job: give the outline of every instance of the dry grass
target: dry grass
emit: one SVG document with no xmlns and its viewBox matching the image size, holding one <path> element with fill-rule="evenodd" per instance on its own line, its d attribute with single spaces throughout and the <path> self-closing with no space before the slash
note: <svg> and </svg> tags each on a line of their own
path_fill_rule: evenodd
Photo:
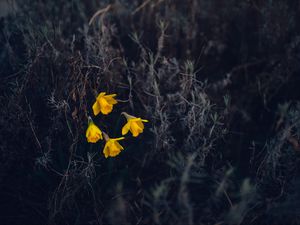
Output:
<svg viewBox="0 0 300 225">
<path fill-rule="evenodd" d="M 48 2 L 20 0 L 18 12 L 0 20 L 0 72 L 1 76 L 0 89 L 0 156 L 0 195 L 3 202 L 0 207 L 0 221 L 4 224 L 163 224 L 268 224 L 280 221 L 298 224 L 297 192 L 299 172 L 299 98 L 298 86 L 299 80 L 299 17 L 295 9 L 300 6 L 296 0 L 288 3 L 250 1 L 244 2 L 232 0 L 227 2 L 194 0 L 183 2 L 179 0 L 171 1 L 87 1 Z M 117 158 L 105 159 L 102 154 L 103 145 L 89 145 L 84 138 L 88 116 L 92 115 L 91 106 L 95 97 L 101 91 L 118 94 L 119 103 L 111 115 L 94 119 L 112 136 L 118 136 L 125 119 L 119 115 L 124 111 L 149 120 L 144 133 L 138 139 L 128 138 L 125 149 Z"/>
</svg>

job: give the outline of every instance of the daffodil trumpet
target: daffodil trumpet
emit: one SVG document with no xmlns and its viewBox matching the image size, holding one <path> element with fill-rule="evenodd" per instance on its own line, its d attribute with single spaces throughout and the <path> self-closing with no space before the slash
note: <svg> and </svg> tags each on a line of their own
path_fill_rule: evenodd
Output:
<svg viewBox="0 0 300 225">
<path fill-rule="evenodd" d="M 131 132 L 133 137 L 137 137 L 140 133 L 143 133 L 144 127 L 144 126 L 143 122 L 147 122 L 149 121 L 144 119 L 138 118 L 137 117 L 127 114 L 129 113 L 123 112 L 120 114 L 124 115 L 127 120 L 127 123 L 123 126 L 122 131 L 122 135 L 124 135 L 128 133 L 129 131 Z"/>
<path fill-rule="evenodd" d="M 102 134 L 102 132 L 99 127 L 96 126 L 90 117 L 88 119 L 88 127 L 86 131 L 86 135 L 87 141 L 91 143 L 95 143 L 99 141 L 101 139 L 103 139 Z"/>
<path fill-rule="evenodd" d="M 104 132 L 103 131 L 103 136 L 106 143 L 104 147 L 103 151 L 105 158 L 111 157 L 115 157 L 120 154 L 121 151 L 125 149 L 119 144 L 121 143 L 117 142 L 124 139 L 124 137 L 116 138 L 111 138 Z"/>
<path fill-rule="evenodd" d="M 117 94 L 106 95 L 106 92 L 101 92 L 97 97 L 95 102 L 92 107 L 93 111 L 93 112 L 95 116 L 99 114 L 100 112 L 105 115 L 109 114 L 113 109 L 113 105 L 117 104 L 117 100 L 115 99 L 116 95 Z"/>
</svg>

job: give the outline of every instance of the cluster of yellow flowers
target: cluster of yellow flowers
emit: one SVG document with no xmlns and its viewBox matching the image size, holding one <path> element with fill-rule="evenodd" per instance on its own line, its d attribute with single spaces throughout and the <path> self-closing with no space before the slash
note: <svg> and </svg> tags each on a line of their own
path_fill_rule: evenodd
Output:
<svg viewBox="0 0 300 225">
<path fill-rule="evenodd" d="M 95 143 L 104 138 L 106 142 L 103 151 L 105 157 L 114 157 L 118 155 L 124 148 L 120 145 L 119 141 L 125 139 L 124 137 L 116 138 L 110 138 L 105 132 L 101 131 L 99 127 L 95 125 L 91 118 L 89 118 L 88 127 L 86 131 L 86 135 L 87 141 L 91 143 Z M 100 112 L 105 115 L 109 114 L 113 110 L 113 106 L 118 103 L 115 98 L 117 94 L 106 95 L 106 92 L 101 92 L 96 99 L 96 100 L 92 107 L 94 115 L 97 116 Z M 148 120 L 141 119 L 128 114 L 125 112 L 120 113 L 127 119 L 127 123 L 123 126 L 122 131 L 122 135 L 126 135 L 130 131 L 133 137 L 137 137 L 144 130 L 144 126 L 143 122 L 148 122 Z"/>
</svg>

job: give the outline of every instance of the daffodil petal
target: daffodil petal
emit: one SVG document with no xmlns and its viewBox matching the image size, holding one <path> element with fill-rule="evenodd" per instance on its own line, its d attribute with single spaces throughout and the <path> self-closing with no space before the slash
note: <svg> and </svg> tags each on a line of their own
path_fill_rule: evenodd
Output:
<svg viewBox="0 0 300 225">
<path fill-rule="evenodd" d="M 106 158 L 109 157 L 114 157 L 120 154 L 121 151 L 125 149 L 118 143 L 118 140 L 121 140 L 125 138 L 123 137 L 119 138 L 111 139 L 107 140 L 107 141 L 104 148 L 103 152 Z"/>
<path fill-rule="evenodd" d="M 132 122 L 130 128 L 130 130 L 134 137 L 137 137 L 139 134 L 140 132 L 141 134 L 142 130 L 136 123 L 137 122 Z"/>
<path fill-rule="evenodd" d="M 96 97 L 99 98 L 105 96 L 106 92 L 100 92 L 98 96 Z"/>
<path fill-rule="evenodd" d="M 100 139 L 103 139 L 102 135 L 102 131 L 93 123 L 91 123 L 88 127 L 87 131 L 86 132 L 86 137 L 88 142 L 95 143 Z"/>
<path fill-rule="evenodd" d="M 136 124 L 143 130 L 144 129 L 144 125 L 142 121 L 140 120 L 135 122 L 137 123 Z"/>
<path fill-rule="evenodd" d="M 109 145 L 107 142 L 104 147 L 103 152 L 106 159 L 109 155 Z"/>
<path fill-rule="evenodd" d="M 123 150 L 123 148 L 117 141 L 113 141 L 111 147 L 111 148 L 114 152 L 118 152 L 122 150 Z"/>
<path fill-rule="evenodd" d="M 104 96 L 104 97 L 109 104 L 117 104 L 117 100 L 116 100 L 112 97 L 116 96 L 115 93 L 114 95 L 110 95 Z"/>
<path fill-rule="evenodd" d="M 130 122 L 129 121 L 123 126 L 122 131 L 122 135 L 123 135 L 127 134 L 130 128 Z"/>
<path fill-rule="evenodd" d="M 124 150 L 123 146 L 121 146 L 119 142 L 115 142 L 116 147 L 121 150 Z"/>
<path fill-rule="evenodd" d="M 122 137 L 118 138 L 112 139 L 117 141 L 125 139 L 125 137 Z"/>
<path fill-rule="evenodd" d="M 113 98 L 117 96 L 117 94 L 109 94 L 111 95 L 106 95 L 103 97 L 108 98 Z"/>
<path fill-rule="evenodd" d="M 102 97 L 102 98 L 99 99 L 99 103 L 101 107 L 101 112 L 106 115 L 111 112 L 113 107 L 112 105 L 108 103 L 106 99 Z"/>
<path fill-rule="evenodd" d="M 86 131 L 86 138 L 88 138 L 90 134 L 90 127 L 88 127 Z"/>
<path fill-rule="evenodd" d="M 92 107 L 93 111 L 93 112 L 95 116 L 99 114 L 101 110 L 100 106 L 97 100 L 93 105 Z"/>
</svg>

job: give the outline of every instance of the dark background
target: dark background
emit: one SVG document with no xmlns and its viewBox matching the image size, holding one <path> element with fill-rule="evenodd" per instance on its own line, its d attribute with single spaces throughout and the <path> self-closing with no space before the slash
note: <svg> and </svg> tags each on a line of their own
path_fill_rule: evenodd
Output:
<svg viewBox="0 0 300 225">
<path fill-rule="evenodd" d="M 300 182 L 299 178 L 300 130 L 300 31 L 300 2 L 295 0 L 286 1 L 234 0 L 221 1 L 215 0 L 174 0 L 62 1 L 24 0 L 8 1 L 0 0 L 0 198 L 0 224 L 189 224 L 300 224 Z M 121 137 L 121 128 L 127 121 L 120 115 L 124 111 L 147 120 L 144 133 L 137 138 L 129 136 L 121 143 L 125 149 L 118 157 L 105 159 L 102 150 L 105 143 L 88 144 L 85 137 L 88 116 L 92 116 L 95 123 L 112 137 Z M 108 116 L 93 116 L 91 107 L 98 92 L 116 93 L 119 102 Z"/>
</svg>

